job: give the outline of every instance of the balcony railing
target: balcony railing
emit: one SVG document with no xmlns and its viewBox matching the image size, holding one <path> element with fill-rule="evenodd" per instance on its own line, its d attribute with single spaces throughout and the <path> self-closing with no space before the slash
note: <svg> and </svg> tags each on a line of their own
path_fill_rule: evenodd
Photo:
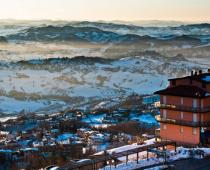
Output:
<svg viewBox="0 0 210 170">
<path fill-rule="evenodd" d="M 183 126 L 198 127 L 209 127 L 210 125 L 210 121 L 201 122 L 201 121 L 194 122 L 192 121 L 179 120 L 171 119 L 164 118 L 159 115 L 157 117 L 156 115 L 156 120 L 159 122 L 171 124 L 181 125 Z"/>
<path fill-rule="evenodd" d="M 199 113 L 205 113 L 210 112 L 210 107 L 202 107 L 204 108 L 198 107 L 192 107 L 188 106 L 176 105 L 164 104 L 160 104 L 156 107 L 158 107 L 162 109 L 168 109 L 182 111 L 190 112 Z"/>
</svg>

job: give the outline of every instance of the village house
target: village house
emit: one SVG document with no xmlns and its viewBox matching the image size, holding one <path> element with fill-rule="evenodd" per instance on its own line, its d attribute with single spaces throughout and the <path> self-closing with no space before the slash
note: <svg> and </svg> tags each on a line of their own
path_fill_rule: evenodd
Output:
<svg viewBox="0 0 210 170">
<path fill-rule="evenodd" d="M 181 78 L 169 79 L 169 86 L 165 89 L 156 92 L 154 93 L 160 95 L 160 115 L 156 117 L 160 124 L 160 138 L 163 139 L 175 141 L 179 143 L 191 144 L 196 145 L 200 144 L 204 145 L 210 143 L 210 69 L 205 74 L 201 70 L 197 72 L 192 71 L 190 76 L 182 77 Z"/>
<path fill-rule="evenodd" d="M 4 131 L 0 131 L 0 140 L 2 140 L 6 138 L 9 133 L 9 132 Z"/>
</svg>

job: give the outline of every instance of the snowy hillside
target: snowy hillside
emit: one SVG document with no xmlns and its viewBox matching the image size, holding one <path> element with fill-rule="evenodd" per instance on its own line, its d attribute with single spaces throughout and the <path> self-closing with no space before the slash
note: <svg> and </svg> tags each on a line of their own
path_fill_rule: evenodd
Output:
<svg viewBox="0 0 210 170">
<path fill-rule="evenodd" d="M 162 23 L 159 25 L 156 21 L 153 26 L 148 24 L 144 25 L 132 23 L 115 22 L 111 23 L 103 22 L 85 22 L 49 21 L 0 21 L 0 112 L 18 112 L 24 109 L 31 111 L 61 110 L 65 107 L 93 108 L 101 102 L 109 103 L 113 100 L 115 104 L 131 94 L 136 93 L 140 95 L 145 94 L 151 94 L 155 91 L 166 87 L 168 78 L 186 75 L 189 75 L 192 69 L 206 69 L 210 67 L 210 24 L 198 24 L 184 25 L 184 23 Z M 87 57 L 74 57 L 76 56 L 89 56 Z"/>
<path fill-rule="evenodd" d="M 32 111 L 36 111 L 45 106 L 48 107 L 52 107 L 53 103 L 49 100 L 55 100 L 54 103 L 61 107 L 65 105 L 63 102 L 73 103 L 69 102 L 70 99 L 79 97 L 84 98 L 91 102 L 91 98 L 106 99 L 112 99 L 120 97 L 125 97 L 133 93 L 142 94 L 151 94 L 155 91 L 166 87 L 168 78 L 185 75 L 188 75 L 192 69 L 207 69 L 209 65 L 197 63 L 198 62 L 189 61 L 181 57 L 176 59 L 166 58 L 159 56 L 154 57 L 150 56 L 143 56 L 139 57 L 130 57 L 114 60 L 95 58 L 80 57 L 71 59 L 57 59 L 22 61 L 15 63 L 2 63 L 0 73 L 0 89 L 1 96 L 7 96 L 1 99 L 1 103 L 0 106 L 2 111 L 8 111 L 4 107 L 8 106 L 7 101 L 17 103 L 21 108 L 21 104 L 17 100 L 23 101 L 31 101 L 31 105 L 34 105 L 35 109 L 33 108 L 27 107 L 27 104 L 22 104 L 22 109 L 27 108 Z M 34 100 L 38 103 L 33 103 Z M 10 98 L 15 98 L 16 100 L 14 100 Z"/>
</svg>

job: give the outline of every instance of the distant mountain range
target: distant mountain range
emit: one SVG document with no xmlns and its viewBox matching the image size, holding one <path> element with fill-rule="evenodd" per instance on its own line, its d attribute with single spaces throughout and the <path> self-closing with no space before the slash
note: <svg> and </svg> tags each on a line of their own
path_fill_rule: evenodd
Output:
<svg viewBox="0 0 210 170">
<path fill-rule="evenodd" d="M 1 42 L 12 41 L 34 41 L 39 42 L 58 41 L 56 42 L 64 41 L 68 41 L 90 43 L 137 43 L 143 41 L 168 41 L 172 40 L 181 41 L 195 41 L 203 43 L 210 43 L 210 24 L 206 23 L 200 24 L 184 25 L 172 27 L 145 27 L 133 25 L 111 23 L 95 22 L 73 22 L 71 23 L 63 23 L 48 25 L 37 25 L 29 26 L 8 25 L 0 27 L 0 33 L 2 33 L 0 40 Z M 14 30 L 7 34 L 5 30 Z"/>
<path fill-rule="evenodd" d="M 30 41 L 67 41 L 82 42 L 103 43 L 109 43 L 109 42 L 113 43 L 127 41 L 136 41 L 140 39 L 140 37 L 136 35 L 127 35 L 129 34 L 123 35 L 119 35 L 119 34 L 107 31 L 104 31 L 94 27 L 79 27 L 65 26 L 61 27 L 51 26 L 47 26 L 45 27 L 31 28 L 27 29 L 22 32 L 16 34 L 10 35 L 7 37 L 5 37 L 9 40 Z"/>
</svg>

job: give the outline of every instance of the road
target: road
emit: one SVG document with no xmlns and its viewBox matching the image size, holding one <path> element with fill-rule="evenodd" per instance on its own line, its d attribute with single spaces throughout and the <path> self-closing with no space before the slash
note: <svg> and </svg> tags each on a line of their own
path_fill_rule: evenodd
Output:
<svg viewBox="0 0 210 170">
<path fill-rule="evenodd" d="M 180 160 L 169 163 L 169 165 L 175 165 L 175 170 L 210 170 L 210 156 L 208 157 L 207 157 L 203 159 L 188 159 Z M 141 170 L 146 169 L 146 168 L 140 168 L 138 169 L 135 170 Z M 148 166 L 147 168 L 151 168 L 155 166 Z"/>
<path fill-rule="evenodd" d="M 189 159 L 176 161 L 171 164 L 174 164 L 176 168 L 176 170 L 210 170 L 210 157 L 207 157 L 203 159 Z"/>
</svg>

